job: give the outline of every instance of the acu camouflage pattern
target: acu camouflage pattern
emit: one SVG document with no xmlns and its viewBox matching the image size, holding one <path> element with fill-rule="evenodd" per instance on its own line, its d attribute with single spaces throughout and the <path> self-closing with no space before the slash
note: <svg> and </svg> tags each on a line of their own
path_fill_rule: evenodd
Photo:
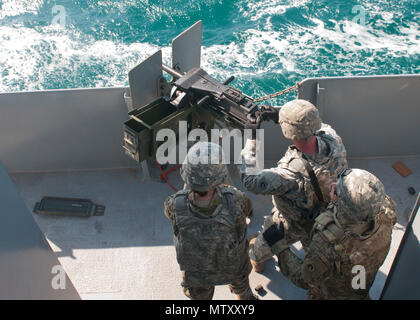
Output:
<svg viewBox="0 0 420 320">
<path fill-rule="evenodd" d="M 223 152 L 220 146 L 216 144 L 207 142 L 198 142 L 192 146 L 188 152 L 188 154 L 183 163 L 181 170 L 181 176 L 184 181 L 187 188 L 198 191 L 207 191 L 224 182 L 228 176 L 228 170 L 226 164 L 223 163 L 224 159 Z"/>
<path fill-rule="evenodd" d="M 212 300 L 214 293 L 214 286 L 190 287 L 183 285 L 183 291 L 185 295 L 189 298 L 193 300 Z M 236 279 L 231 283 L 229 284 L 229 288 L 231 292 L 237 295 L 242 295 L 250 291 L 248 275 L 250 275 L 246 272 L 242 272 L 240 277 Z M 183 273 L 182 279 L 184 284 L 185 273 Z"/>
<path fill-rule="evenodd" d="M 311 102 L 301 99 L 297 99 L 287 103 L 280 109 L 279 116 L 279 123 L 285 137 L 292 140 L 294 139 L 303 141 L 307 141 L 311 137 L 321 128 L 321 122 L 317 108 Z"/>
<path fill-rule="evenodd" d="M 283 274 L 296 285 L 304 289 L 308 289 L 307 295 L 309 299 L 369 299 L 369 291 L 378 270 L 383 263 L 388 253 L 390 247 L 393 227 L 396 222 L 395 205 L 388 195 L 381 204 L 380 212 L 369 222 L 365 222 L 365 228 L 358 233 L 349 225 L 341 225 L 338 221 L 337 215 L 339 213 L 334 205 L 330 206 L 328 211 L 324 212 L 316 219 L 310 244 L 305 259 L 301 260 L 289 250 L 282 251 L 278 257 L 280 268 Z M 356 274 L 352 272 L 354 266 L 364 266 L 366 273 L 366 289 L 353 289 L 352 282 Z"/>
<path fill-rule="evenodd" d="M 359 169 L 347 169 L 340 177 L 337 182 L 336 188 L 337 198 L 337 207 L 342 216 L 349 222 L 354 222 L 368 219 L 372 212 L 378 212 L 382 206 L 383 200 L 386 196 L 384 187 L 381 181 L 371 173 L 367 171 Z"/>
<path fill-rule="evenodd" d="M 346 156 L 346 151 L 341 139 L 329 125 L 323 124 L 320 131 L 316 132 L 319 152 L 313 155 L 306 155 L 306 159 L 314 172 L 317 178 L 325 202 L 327 203 L 331 200 L 330 195 L 330 185 L 335 182 L 339 173 L 348 167 Z M 309 211 L 318 203 L 318 199 L 316 195 L 308 174 L 302 160 L 302 154 L 295 146 L 290 146 L 286 152 L 284 157 L 278 162 L 278 167 L 292 172 L 298 181 L 298 189 L 301 193 L 302 197 L 298 197 L 294 198 L 288 194 L 282 197 L 274 195 L 273 200 L 274 204 L 285 217 L 288 220 L 300 221 L 302 217 L 306 216 L 305 211 Z M 292 209 L 296 207 L 300 214 L 295 210 Z"/>
<path fill-rule="evenodd" d="M 310 241 L 309 235 L 314 221 L 307 218 L 314 208 L 318 206 L 319 202 L 305 167 L 302 161 L 302 153 L 293 146 L 290 146 L 276 168 L 265 169 L 256 175 L 246 175 L 244 166 L 240 167 L 243 182 L 246 188 L 253 193 L 273 195 L 274 208 L 271 215 L 266 218 L 263 231 L 274 223 L 283 222 L 285 230 L 284 248 L 300 240 L 305 248 Z M 346 151 L 341 139 L 329 125 L 322 124 L 321 130 L 316 133 L 318 144 L 319 153 L 314 155 L 307 155 L 306 157 L 318 180 L 324 199 L 325 203 L 330 202 L 330 184 L 336 181 L 338 173 L 347 168 Z M 250 252 L 250 257 L 257 262 L 261 262 L 270 258 L 273 254 L 270 248 L 263 238 L 260 232 Z M 252 147 L 252 140 L 248 140 L 246 146 L 242 152 L 243 163 L 252 163 L 253 152 Z"/>
<path fill-rule="evenodd" d="M 246 236 L 247 229 L 246 218 L 251 212 L 249 197 L 233 187 L 224 185 L 216 187 L 216 195 L 210 204 L 205 208 L 201 208 L 196 205 L 191 190 L 183 190 L 167 198 L 165 202 L 165 215 L 171 220 L 174 233 L 174 241 L 179 265 L 184 274 L 183 286 L 187 288 L 196 287 L 210 287 L 216 285 L 230 284 L 234 293 L 241 293 L 249 288 L 248 276 L 252 268 L 248 256 L 248 242 Z M 207 290 L 205 294 L 210 294 Z"/>
</svg>

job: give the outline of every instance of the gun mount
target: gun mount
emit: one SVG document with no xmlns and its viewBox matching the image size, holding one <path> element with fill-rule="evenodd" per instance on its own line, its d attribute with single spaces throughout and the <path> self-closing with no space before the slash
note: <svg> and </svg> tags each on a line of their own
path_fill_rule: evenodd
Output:
<svg viewBox="0 0 420 320">
<path fill-rule="evenodd" d="M 243 129 L 247 122 L 256 122 L 260 114 L 260 110 L 253 100 L 238 90 L 227 85 L 235 78 L 232 76 L 222 83 L 211 76 L 200 67 L 201 43 L 201 21 L 199 21 L 172 41 L 173 55 L 172 68 L 162 63 L 162 51 L 158 51 L 134 68 L 129 72 L 130 92 L 132 98 L 134 110 L 129 112 L 130 119 L 124 123 L 124 142 L 123 147 L 128 155 L 139 162 L 155 156 L 157 149 L 163 142 L 157 141 L 156 137 L 158 130 L 165 128 L 173 130 L 176 134 L 178 142 L 179 134 L 178 125 L 180 121 L 187 121 L 187 135 L 193 128 L 201 128 L 208 132 L 213 128 L 216 121 L 222 121 L 226 126 Z M 163 70 L 173 78 L 169 82 L 163 77 Z"/>
</svg>

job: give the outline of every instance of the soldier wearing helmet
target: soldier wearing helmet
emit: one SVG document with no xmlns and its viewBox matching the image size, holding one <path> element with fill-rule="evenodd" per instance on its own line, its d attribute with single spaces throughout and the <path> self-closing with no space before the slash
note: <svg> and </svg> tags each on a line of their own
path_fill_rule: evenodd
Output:
<svg viewBox="0 0 420 320">
<path fill-rule="evenodd" d="M 347 168 L 346 151 L 341 139 L 329 125 L 322 123 L 317 108 L 307 100 L 297 99 L 285 104 L 279 111 L 275 108 L 267 107 L 261 118 L 265 120 L 269 119 L 280 125 L 285 137 L 293 141 L 293 145 L 289 146 L 283 158 L 278 162 L 277 167 L 263 170 L 254 174 L 248 174 L 250 165 L 256 162 L 256 142 L 254 138 L 247 141 L 245 147 L 242 151 L 242 163 L 239 167 L 243 183 L 248 190 L 257 194 L 272 195 L 274 207 L 270 216 L 265 217 L 263 231 L 250 241 L 251 245 L 250 254 L 251 262 L 257 272 L 263 270 L 265 260 L 270 259 L 277 251 L 287 247 L 300 240 L 305 250 L 310 242 L 309 235 L 316 217 L 321 210 L 325 208 L 330 199 L 329 186 L 335 179 L 341 170 Z M 248 124 L 247 128 L 256 129 L 260 126 L 258 122 L 254 124 Z M 275 242 L 277 247 L 272 247 Z M 282 241 L 278 242 L 281 237 Z"/>
<path fill-rule="evenodd" d="M 166 199 L 164 205 L 164 213 L 171 221 L 174 233 L 174 241 L 178 263 L 182 272 L 182 285 L 185 295 L 191 299 L 207 300 L 212 299 L 215 286 L 228 284 L 232 293 L 236 295 L 237 300 L 255 299 L 250 288 L 248 276 L 252 268 L 248 255 L 247 226 L 246 219 L 251 213 L 250 200 L 245 194 L 231 186 L 223 184 L 228 175 L 227 167 L 223 162 L 223 152 L 219 145 L 213 143 L 199 142 L 191 147 L 181 169 L 181 176 L 185 183 L 184 189 Z"/>
<path fill-rule="evenodd" d="M 346 169 L 339 177 L 336 185 L 332 184 L 331 192 L 332 201 L 325 212 L 319 215 L 315 220 L 308 251 L 303 262 L 289 250 L 285 250 L 279 253 L 279 265 L 293 283 L 298 286 L 308 290 L 308 299 L 369 299 L 369 291 L 378 270 L 386 258 L 390 247 L 393 227 L 396 222 L 395 203 L 385 194 L 384 185 L 372 174 L 362 169 Z"/>
</svg>

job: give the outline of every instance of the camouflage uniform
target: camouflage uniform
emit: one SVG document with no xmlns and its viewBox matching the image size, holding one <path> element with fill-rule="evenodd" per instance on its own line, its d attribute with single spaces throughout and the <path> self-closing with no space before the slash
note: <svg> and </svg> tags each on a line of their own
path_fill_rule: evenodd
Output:
<svg viewBox="0 0 420 320">
<path fill-rule="evenodd" d="M 377 181 L 372 184 L 373 188 L 369 191 L 365 188 L 357 188 L 350 189 L 350 194 L 337 194 L 338 198 L 353 197 L 353 202 L 347 208 L 339 203 L 330 205 L 327 211 L 317 217 L 312 232 L 311 241 L 304 260 L 301 260 L 289 250 L 282 251 L 279 255 L 279 265 L 284 275 L 288 277 L 294 284 L 304 289 L 308 289 L 308 299 L 369 299 L 369 291 L 378 270 L 387 256 L 390 246 L 393 226 L 396 222 L 395 204 L 384 192 L 381 187 L 377 189 L 376 197 L 370 197 L 378 184 Z M 352 269 L 356 266 L 362 266 L 365 270 L 365 288 L 353 288 L 355 279 L 360 269 Z M 374 175 L 366 175 L 366 171 L 356 170 L 369 178 Z M 359 179 L 355 174 L 353 178 Z"/>
<path fill-rule="evenodd" d="M 317 177 L 325 203 L 329 202 L 330 198 L 329 191 L 330 184 L 336 180 L 337 175 L 342 169 L 347 168 L 346 151 L 341 139 L 329 125 L 321 123 L 315 107 L 307 101 L 301 100 L 295 100 L 285 105 L 280 112 L 280 122 L 284 134 L 287 138 L 304 140 L 315 134 L 318 146 L 318 154 L 304 155 L 294 146 L 290 146 L 283 157 L 278 163 L 277 167 L 263 170 L 255 175 L 247 175 L 246 170 L 256 162 L 255 148 L 256 140 L 248 140 L 242 152 L 243 163 L 239 168 L 242 175 L 242 180 L 247 190 L 257 194 L 273 195 L 273 201 L 274 207 L 270 216 L 265 217 L 263 232 L 268 229 L 271 225 L 283 223 L 285 231 L 285 237 L 279 248 L 286 248 L 300 240 L 305 249 L 310 241 L 310 232 L 314 223 L 311 217 L 320 205 L 319 200 L 316 195 L 308 173 L 302 160 L 304 156 Z M 250 251 L 250 258 L 259 264 L 273 256 L 272 249 L 263 238 L 263 234 L 259 233 Z M 298 118 L 307 120 L 302 126 L 293 127 L 281 114 L 284 107 L 285 112 L 292 113 L 292 118 L 296 113 Z M 300 119 L 291 119 L 298 123 Z M 306 117 L 301 116 L 306 111 Z"/>
<path fill-rule="evenodd" d="M 181 173 L 186 185 L 185 189 L 180 191 L 166 199 L 164 205 L 164 213 L 171 221 L 174 233 L 174 240 L 177 256 L 177 260 L 183 273 L 182 286 L 185 294 L 192 299 L 212 299 L 214 291 L 214 286 L 228 284 L 233 293 L 242 296 L 250 291 L 248 276 L 252 268 L 248 256 L 248 242 L 246 237 L 247 229 L 246 219 L 250 214 L 252 210 L 250 199 L 242 192 L 231 186 L 221 184 L 226 177 L 227 170 L 225 165 L 209 164 L 199 164 L 191 165 L 184 162 Z M 215 194 L 210 201 L 196 199 L 192 190 L 199 191 L 207 191 L 215 188 Z M 199 146 L 190 148 L 189 154 L 197 151 Z"/>
</svg>

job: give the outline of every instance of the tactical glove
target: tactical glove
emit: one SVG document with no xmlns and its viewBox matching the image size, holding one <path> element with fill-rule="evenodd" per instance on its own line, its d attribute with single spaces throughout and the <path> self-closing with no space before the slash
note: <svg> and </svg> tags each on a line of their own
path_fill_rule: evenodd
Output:
<svg viewBox="0 0 420 320">
<path fill-rule="evenodd" d="M 247 121 L 245 124 L 244 129 L 251 129 L 252 131 L 252 139 L 256 139 L 256 130 L 259 129 L 262 121 L 262 118 L 260 117 L 258 117 L 255 122 L 253 122 Z"/>
<path fill-rule="evenodd" d="M 271 225 L 268 229 L 263 232 L 263 237 L 264 239 L 270 247 L 273 254 L 278 254 L 286 248 L 287 248 L 281 240 L 284 238 L 285 234 L 284 230 L 284 226 L 282 222 L 281 221 L 279 225 L 275 224 Z"/>
<path fill-rule="evenodd" d="M 261 117 L 263 121 L 271 120 L 276 123 L 280 122 L 279 121 L 279 110 L 271 106 L 262 106 L 260 110 L 262 111 Z"/>
</svg>

